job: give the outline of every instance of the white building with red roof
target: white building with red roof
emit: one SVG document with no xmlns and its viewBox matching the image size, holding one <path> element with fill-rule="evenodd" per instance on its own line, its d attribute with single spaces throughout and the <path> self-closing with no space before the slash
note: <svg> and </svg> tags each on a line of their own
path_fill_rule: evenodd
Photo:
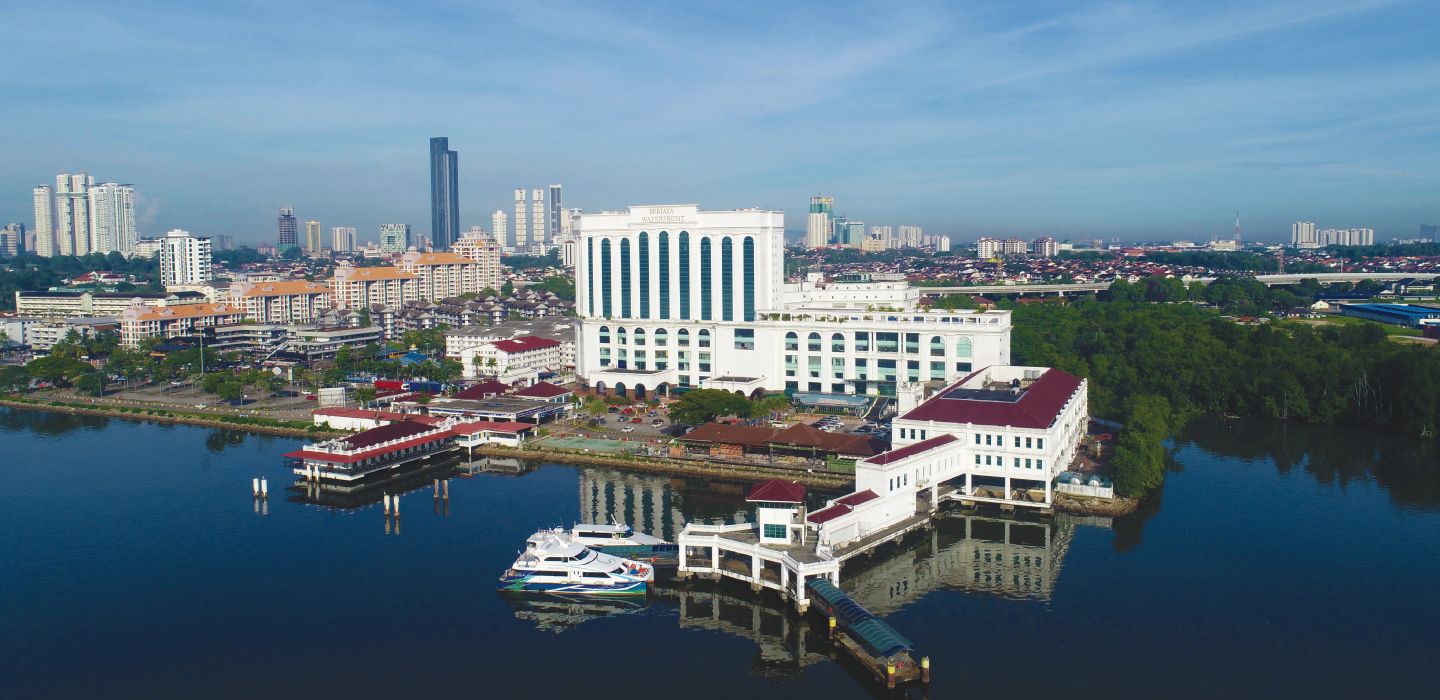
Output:
<svg viewBox="0 0 1440 700">
<path fill-rule="evenodd" d="M 521 336 L 516 338 L 495 341 L 461 351 L 460 359 L 466 377 L 474 378 L 488 376 L 513 386 L 529 386 L 540 381 L 542 373 L 559 374 L 565 369 L 562 354 L 562 343 L 556 340 L 534 336 Z"/>
</svg>

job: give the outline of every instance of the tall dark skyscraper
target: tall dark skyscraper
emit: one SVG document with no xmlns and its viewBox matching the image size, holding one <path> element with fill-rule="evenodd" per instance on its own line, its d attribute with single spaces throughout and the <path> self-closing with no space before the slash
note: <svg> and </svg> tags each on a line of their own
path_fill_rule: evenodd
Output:
<svg viewBox="0 0 1440 700">
<path fill-rule="evenodd" d="M 293 208 L 287 207 L 281 207 L 277 222 L 277 253 L 282 254 L 287 251 L 298 247 L 298 237 L 297 220 L 293 213 Z"/>
<path fill-rule="evenodd" d="M 563 211 L 562 196 L 562 186 L 558 184 L 549 185 L 549 236 L 551 241 L 561 234 L 563 229 L 562 222 Z"/>
<path fill-rule="evenodd" d="M 448 149 L 448 137 L 432 137 L 430 141 L 432 212 L 431 240 L 434 250 L 446 250 L 460 237 L 458 213 L 458 152 Z"/>
</svg>

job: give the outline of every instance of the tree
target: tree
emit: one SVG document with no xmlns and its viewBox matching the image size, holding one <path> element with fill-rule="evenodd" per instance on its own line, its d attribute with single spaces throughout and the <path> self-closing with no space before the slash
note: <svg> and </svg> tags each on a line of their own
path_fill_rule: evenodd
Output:
<svg viewBox="0 0 1440 700">
<path fill-rule="evenodd" d="M 75 377 L 73 383 L 77 391 L 96 396 L 103 396 L 106 381 L 104 375 L 95 371 L 91 371 Z"/>
<path fill-rule="evenodd" d="M 20 391 L 29 387 L 30 381 L 30 376 L 24 367 L 16 365 L 7 365 L 0 368 L 0 391 Z"/>
<path fill-rule="evenodd" d="M 377 394 L 376 389 L 372 386 L 363 386 L 355 389 L 353 393 L 357 404 L 364 405 L 375 399 Z"/>
<path fill-rule="evenodd" d="M 608 404 L 602 399 L 598 397 L 591 397 L 586 399 L 581 409 L 584 414 L 594 417 L 604 416 L 608 410 Z"/>
<path fill-rule="evenodd" d="M 718 389 L 697 389 L 685 393 L 670 409 L 671 418 L 678 422 L 693 424 L 709 422 L 720 416 L 729 415 L 750 416 L 752 407 L 751 402 L 742 396 Z"/>
<path fill-rule="evenodd" d="M 502 285 L 500 292 L 500 296 L 503 298 L 508 298 L 512 296 L 514 292 L 514 286 L 513 282 L 506 280 Z"/>
<path fill-rule="evenodd" d="M 221 383 L 214 392 L 223 400 L 232 402 L 241 399 L 244 394 L 244 385 L 238 381 L 231 378 Z"/>
</svg>

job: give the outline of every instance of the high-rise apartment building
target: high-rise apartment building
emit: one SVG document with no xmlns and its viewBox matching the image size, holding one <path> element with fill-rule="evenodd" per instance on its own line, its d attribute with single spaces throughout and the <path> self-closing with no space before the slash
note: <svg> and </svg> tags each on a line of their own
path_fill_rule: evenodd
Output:
<svg viewBox="0 0 1440 700">
<path fill-rule="evenodd" d="M 1432 243 L 1436 242 L 1437 234 L 1440 234 L 1440 225 L 1423 224 L 1419 226 L 1419 237 Z"/>
<path fill-rule="evenodd" d="M 331 247 L 334 252 L 353 252 L 356 248 L 357 233 L 355 227 L 332 227 L 332 243 Z"/>
<path fill-rule="evenodd" d="M 35 187 L 33 191 L 34 196 L 35 226 L 34 230 L 35 242 L 33 249 L 36 255 L 43 257 L 51 257 L 56 254 L 55 245 L 54 204 L 53 189 L 47 185 L 41 185 Z"/>
<path fill-rule="evenodd" d="M 545 194 L 544 190 L 537 188 L 531 191 L 531 245 L 537 248 L 543 247 L 546 240 Z"/>
<path fill-rule="evenodd" d="M 192 236 L 189 232 L 177 229 L 169 231 L 160 241 L 160 250 L 159 254 L 162 285 L 167 288 L 178 285 L 201 285 L 208 284 L 213 280 L 211 267 L 212 253 L 212 243 L 210 239 Z"/>
<path fill-rule="evenodd" d="M 305 226 L 305 249 L 308 254 L 315 255 L 322 253 L 324 249 L 323 240 L 321 234 L 321 223 L 317 220 L 307 220 Z"/>
<path fill-rule="evenodd" d="M 1057 256 L 1059 253 L 1059 243 L 1054 237 L 1043 237 L 1035 239 L 1032 243 L 1031 250 L 1035 255 L 1048 258 Z"/>
<path fill-rule="evenodd" d="M 528 229 L 528 220 L 525 196 L 526 190 L 518 187 L 514 192 L 515 198 L 513 227 L 514 225 L 514 235 L 513 248 L 517 251 L 523 251 L 527 245 Z"/>
<path fill-rule="evenodd" d="M 297 220 L 291 207 L 281 207 L 277 221 L 277 240 L 276 249 L 278 254 L 283 254 L 298 247 L 298 231 Z"/>
<path fill-rule="evenodd" d="M 1319 242 L 1316 236 L 1316 226 L 1314 222 L 1302 221 L 1297 221 L 1292 224 L 1292 237 L 1291 242 L 1292 246 L 1300 247 L 1303 246 L 1308 247 Z"/>
<path fill-rule="evenodd" d="M 923 228 L 915 226 L 899 226 L 897 232 L 898 240 L 897 247 L 921 247 L 923 243 Z"/>
<path fill-rule="evenodd" d="M 89 190 L 94 184 L 94 178 L 85 173 L 70 174 L 62 173 L 57 176 L 55 193 L 56 213 L 56 232 L 58 255 L 88 255 L 91 251 L 91 242 L 89 200 Z"/>
<path fill-rule="evenodd" d="M 502 210 L 497 209 L 492 215 L 492 228 L 494 241 L 502 250 L 509 247 L 508 236 L 507 214 Z"/>
<path fill-rule="evenodd" d="M 822 248 L 828 246 L 833 236 L 833 198 L 824 196 L 812 196 L 810 200 L 809 211 L 806 222 L 805 246 L 809 248 Z"/>
<path fill-rule="evenodd" d="M 435 137 L 430 139 L 432 218 L 430 238 L 433 248 L 440 251 L 446 250 L 460 237 L 458 205 L 458 153 L 448 148 L 448 137 Z"/>
<path fill-rule="evenodd" d="M 138 235 L 135 228 L 134 209 L 134 189 L 132 185 L 109 182 L 90 187 L 88 193 L 88 204 L 90 223 L 90 251 L 104 253 L 117 251 L 127 256 L 133 255 Z"/>
<path fill-rule="evenodd" d="M 23 223 L 10 223 L 0 230 L 0 256 L 13 257 L 26 250 L 25 245 L 26 229 Z"/>
<path fill-rule="evenodd" d="M 406 224 L 382 224 L 380 231 L 380 246 L 382 251 L 388 253 L 404 253 L 410 245 L 410 227 Z"/>
<path fill-rule="evenodd" d="M 566 218 L 562 202 L 562 184 L 551 184 L 549 188 L 549 237 L 552 241 L 558 236 L 565 232 L 566 227 L 564 222 Z"/>
</svg>

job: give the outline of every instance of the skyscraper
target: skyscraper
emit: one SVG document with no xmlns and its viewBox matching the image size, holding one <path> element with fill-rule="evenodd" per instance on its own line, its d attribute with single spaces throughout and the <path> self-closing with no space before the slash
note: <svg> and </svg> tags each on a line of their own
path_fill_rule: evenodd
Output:
<svg viewBox="0 0 1440 700">
<path fill-rule="evenodd" d="M 94 184 L 94 178 L 85 173 L 62 173 L 57 176 L 55 189 L 58 251 L 59 255 L 88 255 L 91 251 L 91 241 L 89 203 L 89 190 Z"/>
<path fill-rule="evenodd" d="M 405 224 L 382 224 L 380 232 L 380 247 L 383 252 L 392 253 L 404 253 L 410 245 L 410 226 Z"/>
<path fill-rule="evenodd" d="M 34 187 L 35 230 L 34 228 L 35 242 L 34 251 L 37 256 L 46 257 L 51 257 L 55 255 L 55 238 L 53 189 L 47 185 L 42 185 Z"/>
<path fill-rule="evenodd" d="M 538 188 L 531 190 L 531 244 L 538 247 L 543 245 L 546 239 L 545 233 L 546 227 L 545 202 L 545 195 L 544 190 Z"/>
<path fill-rule="evenodd" d="M 458 152 L 448 149 L 448 137 L 435 137 L 430 139 L 432 215 L 431 242 L 436 251 L 446 250 L 459 238 L 458 197 Z"/>
<path fill-rule="evenodd" d="M 833 234 L 833 198 L 824 196 L 815 196 L 810 198 L 810 207 L 806 222 L 805 246 L 811 248 L 823 248 L 829 244 Z"/>
<path fill-rule="evenodd" d="M 509 247 L 508 237 L 507 214 L 502 210 L 497 209 L 492 215 L 492 225 L 493 237 L 497 245 L 503 250 Z"/>
<path fill-rule="evenodd" d="M 134 218 L 134 190 L 132 185 L 109 182 L 93 186 L 89 190 L 90 246 L 92 252 L 107 253 L 115 250 L 127 256 L 133 255 L 135 243 L 138 239 Z"/>
<path fill-rule="evenodd" d="M 291 207 L 281 207 L 277 221 L 277 253 L 282 255 L 288 251 L 298 247 L 298 239 L 297 220 Z"/>
<path fill-rule="evenodd" d="M 549 236 L 551 240 L 563 233 L 565 227 L 563 223 L 565 211 L 562 204 L 562 185 L 553 183 L 549 188 Z"/>
<path fill-rule="evenodd" d="M 7 256 L 12 257 L 25 250 L 25 238 L 26 230 L 24 224 L 16 223 L 11 223 L 0 229 L 0 256 Z"/>
<path fill-rule="evenodd" d="M 308 220 L 305 225 L 306 229 L 305 246 L 306 252 L 311 255 L 317 255 L 321 253 L 324 247 L 321 235 L 321 226 L 319 220 Z"/>
<path fill-rule="evenodd" d="M 162 285 L 168 288 L 175 285 L 203 285 L 212 281 L 211 261 L 212 257 L 212 243 L 210 239 L 195 237 L 185 231 L 177 229 L 169 231 L 162 239 L 159 256 Z"/>
<path fill-rule="evenodd" d="M 354 252 L 356 245 L 357 233 L 355 227 L 332 227 L 332 250 L 335 252 Z"/>
<path fill-rule="evenodd" d="M 1316 226 L 1314 222 L 1300 221 L 1292 223 L 1292 236 L 1291 245 L 1298 247 L 1304 245 L 1310 247 L 1317 243 Z"/>
<path fill-rule="evenodd" d="M 526 190 L 518 187 L 515 191 L 514 220 L 513 218 L 514 236 L 513 248 L 518 252 L 523 250 L 527 244 L 528 228 L 527 224 L 528 220 L 525 197 Z"/>
</svg>

